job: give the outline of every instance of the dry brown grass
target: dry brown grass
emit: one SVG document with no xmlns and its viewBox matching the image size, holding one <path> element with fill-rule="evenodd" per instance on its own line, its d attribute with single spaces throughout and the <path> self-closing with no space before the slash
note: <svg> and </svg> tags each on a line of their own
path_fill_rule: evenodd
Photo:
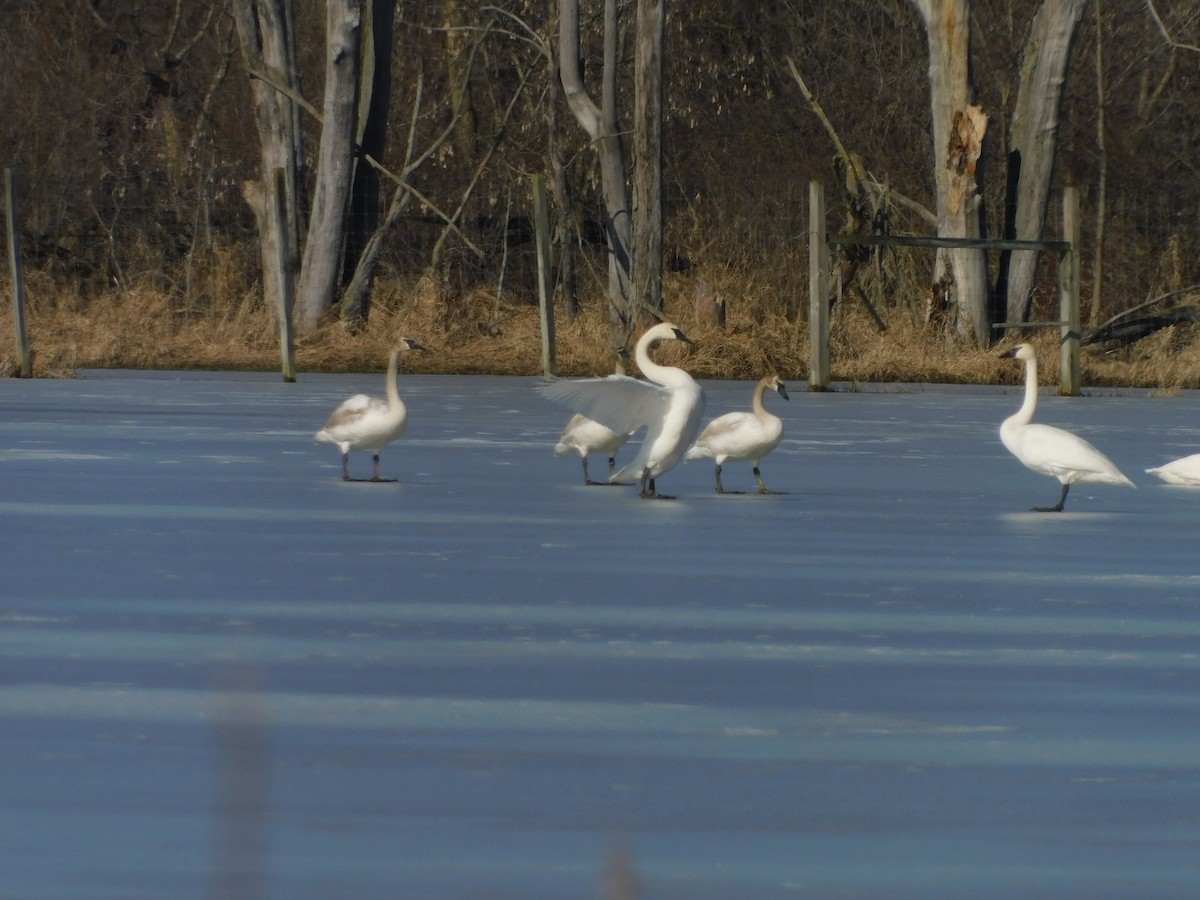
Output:
<svg viewBox="0 0 1200 900">
<path fill-rule="evenodd" d="M 88 301 L 62 292 L 34 276 L 29 285 L 28 327 L 38 377 L 64 376 L 79 368 L 209 369 L 275 370 L 280 364 L 277 326 L 272 315 L 253 301 L 252 291 L 226 294 L 230 301 L 207 309 L 182 311 L 160 291 L 146 286 Z M 415 338 L 432 351 L 405 361 L 411 371 L 442 374 L 457 373 L 536 375 L 541 369 L 537 308 L 526 302 L 495 303 L 494 293 L 483 289 L 453 297 L 423 281 L 380 285 L 368 327 L 354 334 L 335 320 L 296 341 L 299 371 L 376 371 L 384 368 L 388 347 L 401 335 Z M 728 270 L 705 271 L 704 279 L 726 303 L 726 324 L 720 328 L 699 313 L 695 299 L 698 274 L 669 276 L 666 314 L 697 342 L 694 348 L 663 346 L 660 356 L 704 378 L 754 379 L 771 370 L 792 381 L 807 378 L 808 330 L 784 312 L 795 299 L 783 296 L 780 287 L 739 278 Z M 833 379 L 839 382 L 1015 383 L 1021 375 L 1017 367 L 998 358 L 999 348 L 981 351 L 925 325 L 913 311 L 899 307 L 885 312 L 888 328 L 881 333 L 858 302 L 846 299 L 833 311 L 831 352 Z M 1200 343 L 1190 329 L 1172 327 L 1112 356 L 1084 352 L 1084 384 L 1147 387 L 1166 394 L 1200 386 Z M 594 299 L 573 323 L 560 319 L 557 328 L 559 371 L 566 376 L 605 374 L 613 370 L 602 303 Z M 1053 384 L 1057 378 L 1056 335 L 1039 331 L 1032 338 L 1043 361 L 1043 381 Z M 0 317 L 0 371 L 14 371 L 11 316 Z"/>
</svg>

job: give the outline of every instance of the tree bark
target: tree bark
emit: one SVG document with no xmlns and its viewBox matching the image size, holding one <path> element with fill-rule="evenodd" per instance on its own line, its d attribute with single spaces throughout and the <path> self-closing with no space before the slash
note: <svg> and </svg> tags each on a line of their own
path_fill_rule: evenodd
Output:
<svg viewBox="0 0 1200 900">
<path fill-rule="evenodd" d="M 342 316 L 351 327 L 360 327 L 366 323 L 369 313 L 373 270 L 357 278 L 358 268 L 382 217 L 381 179 L 378 170 L 367 162 L 366 155 L 378 161 L 384 159 L 390 110 L 392 49 L 396 0 L 365 0 L 360 71 L 360 92 L 358 106 L 358 144 L 361 151 L 355 161 L 343 269 L 343 283 L 352 286 L 343 299 Z"/>
<path fill-rule="evenodd" d="M 581 310 L 579 297 L 576 261 L 576 201 L 568 179 L 567 165 L 562 149 L 559 125 L 559 99 L 552 86 L 561 83 L 559 59 L 557 50 L 550 50 L 549 55 L 549 83 L 552 89 L 546 100 L 547 155 L 552 175 L 552 188 L 555 199 L 555 241 L 559 248 L 558 282 L 561 286 L 564 309 L 569 321 L 574 321 Z"/>
<path fill-rule="evenodd" d="M 624 154 L 616 117 L 617 0 L 605 0 L 604 55 L 601 105 L 597 106 L 584 88 L 579 47 L 579 0 L 560 0 L 559 56 L 561 80 L 569 108 L 595 144 L 599 158 L 605 209 L 606 234 L 609 248 L 609 307 L 610 341 L 614 348 L 624 346 L 633 329 L 635 319 L 630 300 L 631 252 L 631 226 Z"/>
<path fill-rule="evenodd" d="M 911 0 L 924 20 L 929 44 L 929 72 L 934 144 L 938 231 L 940 237 L 976 238 L 980 236 L 979 198 L 975 181 L 975 170 L 987 121 L 980 108 L 970 105 L 972 90 L 969 78 L 969 13 L 967 0 Z M 981 249 L 948 249 L 939 253 L 934 282 L 946 291 L 946 302 L 955 313 L 958 333 L 984 346 L 990 342 L 986 261 Z"/>
<path fill-rule="evenodd" d="M 632 298 L 638 308 L 661 311 L 663 307 L 663 233 L 662 189 L 663 61 L 664 0 L 638 0 L 635 63 L 633 217 L 633 275 Z"/>
<path fill-rule="evenodd" d="M 327 0 L 327 56 L 324 110 L 312 211 L 304 249 L 294 317 L 297 333 L 312 331 L 333 304 L 341 276 L 355 154 L 354 140 L 358 92 L 358 69 L 363 0 Z"/>
<path fill-rule="evenodd" d="M 262 78 L 252 77 L 250 83 L 260 147 L 260 178 L 244 182 L 242 193 L 255 216 L 259 233 L 264 301 L 270 310 L 279 309 L 281 273 L 277 272 L 281 246 L 290 271 L 281 274 L 295 278 L 295 262 L 301 228 L 299 188 L 303 171 L 303 148 L 297 105 L 288 94 L 273 87 Z M 247 72 L 268 74 L 298 95 L 299 81 L 295 60 L 292 0 L 235 0 L 232 7 Z M 272 173 L 276 168 L 283 168 L 287 187 L 285 227 L 281 233 L 276 226 L 271 197 Z"/>
<path fill-rule="evenodd" d="M 1008 153 L 1008 177 L 1014 203 L 1005 212 L 1005 234 L 1019 240 L 1040 240 L 1044 232 L 1056 146 L 1063 86 L 1075 35 L 1087 0 L 1045 0 L 1039 8 L 1022 51 L 1021 74 L 1010 133 Z M 1008 322 L 1026 321 L 1029 315 L 1034 281 L 1040 255 L 1037 251 L 1008 251 L 1001 256 L 1000 282 L 1005 288 Z"/>
</svg>

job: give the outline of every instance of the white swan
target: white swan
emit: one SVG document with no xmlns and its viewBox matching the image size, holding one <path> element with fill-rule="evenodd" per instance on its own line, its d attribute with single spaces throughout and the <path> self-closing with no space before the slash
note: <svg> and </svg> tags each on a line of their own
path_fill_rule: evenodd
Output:
<svg viewBox="0 0 1200 900">
<path fill-rule="evenodd" d="M 577 412 L 568 422 L 554 448 L 555 457 L 561 457 L 577 452 L 581 459 L 585 486 L 610 483 L 616 472 L 615 454 L 632 436 L 633 432 L 617 432 Z M 588 469 L 588 455 L 593 452 L 607 454 L 610 480 L 605 483 L 591 480 Z M 618 360 L 614 374 L 625 375 L 625 363 L 630 356 L 625 348 L 617 350 Z"/>
<path fill-rule="evenodd" d="M 379 467 L 381 447 L 402 436 L 407 428 L 407 410 L 399 395 L 396 382 L 400 355 L 405 352 L 425 349 L 409 338 L 403 338 L 390 350 L 386 381 L 386 401 L 360 394 L 347 399 L 333 412 L 322 430 L 315 435 L 314 440 L 320 443 L 330 443 L 338 446 L 342 455 L 343 480 L 349 481 L 348 456 L 350 451 L 373 450 L 373 481 L 381 481 Z"/>
<path fill-rule="evenodd" d="M 609 480 L 617 481 L 627 472 L 638 474 L 641 497 L 669 499 L 657 493 L 656 480 L 679 462 L 699 431 L 705 402 L 704 392 L 691 376 L 680 368 L 656 364 L 649 358 L 648 347 L 661 340 L 677 340 L 692 343 L 680 329 L 667 321 L 651 327 L 637 342 L 634 355 L 639 368 L 648 382 L 621 375 L 543 383 L 536 388 L 542 395 L 601 423 L 616 432 L 627 433 L 646 427 L 647 431 L 637 457 Z"/>
<path fill-rule="evenodd" d="M 1149 474 L 1157 476 L 1165 482 L 1173 485 L 1200 486 L 1200 453 L 1192 455 L 1175 460 L 1160 467 L 1150 468 L 1144 470 Z"/>
<path fill-rule="evenodd" d="M 774 390 L 785 400 L 789 399 L 785 386 L 777 375 L 772 374 L 759 380 L 753 392 L 752 412 L 739 411 L 722 415 L 708 424 L 685 456 L 686 461 L 707 458 L 715 459 L 716 489 L 718 493 L 726 493 L 721 480 L 722 465 L 728 460 L 750 460 L 760 495 L 769 493 L 759 471 L 759 460 L 776 448 L 782 439 L 784 430 L 782 420 L 765 409 L 763 399 L 766 389 Z"/>
<path fill-rule="evenodd" d="M 1024 401 L 1018 412 L 1004 421 L 998 430 L 1003 444 L 1023 465 L 1036 472 L 1057 478 L 1063 486 L 1057 505 L 1050 507 L 1034 507 L 1032 511 L 1059 512 L 1063 510 L 1071 484 L 1082 482 L 1135 486 L 1111 461 L 1085 440 L 1070 432 L 1048 425 L 1032 423 L 1038 393 L 1036 353 L 1030 344 L 1023 343 L 1003 354 L 1003 358 L 1014 358 L 1024 362 L 1026 379 Z"/>
</svg>

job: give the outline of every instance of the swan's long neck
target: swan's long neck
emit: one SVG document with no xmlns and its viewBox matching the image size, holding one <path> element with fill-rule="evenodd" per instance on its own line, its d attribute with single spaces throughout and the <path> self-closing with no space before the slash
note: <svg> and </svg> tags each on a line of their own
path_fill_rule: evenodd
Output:
<svg viewBox="0 0 1200 900">
<path fill-rule="evenodd" d="M 393 348 L 390 353 L 386 379 L 386 393 L 389 410 L 396 410 L 402 407 L 397 385 L 400 350 L 399 348 Z"/>
<path fill-rule="evenodd" d="M 761 379 L 756 386 L 753 396 L 752 403 L 753 411 L 756 416 L 761 419 L 768 415 L 765 408 L 764 401 L 764 397 L 767 386 L 767 382 Z"/>
<path fill-rule="evenodd" d="M 1025 361 L 1025 370 L 1026 380 L 1023 405 L 1008 421 L 1014 425 L 1025 425 L 1032 421 L 1037 402 L 1038 388 L 1038 381 L 1037 360 L 1032 358 Z"/>
<path fill-rule="evenodd" d="M 635 348 L 635 356 L 640 370 L 648 379 L 662 385 L 673 386 L 685 379 L 690 380 L 689 376 L 682 370 L 675 367 L 660 365 L 652 361 L 649 356 L 649 347 L 659 338 L 653 337 L 648 331 L 638 342 Z"/>
</svg>

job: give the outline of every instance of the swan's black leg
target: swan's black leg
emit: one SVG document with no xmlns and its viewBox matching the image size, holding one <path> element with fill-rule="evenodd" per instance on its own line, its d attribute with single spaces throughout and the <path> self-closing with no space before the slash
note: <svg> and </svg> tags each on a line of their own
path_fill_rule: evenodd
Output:
<svg viewBox="0 0 1200 900">
<path fill-rule="evenodd" d="M 610 481 L 616 474 L 615 460 L 615 456 L 611 456 L 608 458 L 609 472 L 609 477 Z"/>
<path fill-rule="evenodd" d="M 722 468 L 720 464 L 717 464 L 715 468 L 715 473 L 716 491 L 719 493 L 726 493 L 722 483 L 721 474 Z"/>
<path fill-rule="evenodd" d="M 590 478 L 588 470 L 588 465 L 586 456 L 581 457 L 584 480 L 585 485 L 593 485 L 594 483 Z"/>
<path fill-rule="evenodd" d="M 640 496 L 647 499 L 659 499 L 670 500 L 675 498 L 671 496 L 657 493 L 655 483 L 655 479 L 649 476 L 649 469 L 644 469 L 642 474 Z"/>
<path fill-rule="evenodd" d="M 380 464 L 380 456 L 378 452 L 373 454 L 373 473 L 372 480 L 377 482 L 381 480 L 379 468 Z"/>
<path fill-rule="evenodd" d="M 342 456 L 343 480 L 348 481 L 351 479 L 348 471 L 348 453 L 343 453 Z"/>
<path fill-rule="evenodd" d="M 763 494 L 770 493 L 763 480 L 758 466 L 756 464 L 753 468 L 753 473 L 757 483 L 758 489 L 758 493 Z"/>
<path fill-rule="evenodd" d="M 1042 512 L 1059 512 L 1063 511 L 1070 487 L 1070 483 L 1064 483 L 1061 492 L 1059 499 L 1056 505 L 1051 507 L 1034 507 L 1031 511 Z"/>
<path fill-rule="evenodd" d="M 644 469 L 641 475 L 639 485 L 639 495 L 644 498 L 647 498 L 655 496 L 653 479 L 649 479 L 648 469 Z"/>
</svg>

